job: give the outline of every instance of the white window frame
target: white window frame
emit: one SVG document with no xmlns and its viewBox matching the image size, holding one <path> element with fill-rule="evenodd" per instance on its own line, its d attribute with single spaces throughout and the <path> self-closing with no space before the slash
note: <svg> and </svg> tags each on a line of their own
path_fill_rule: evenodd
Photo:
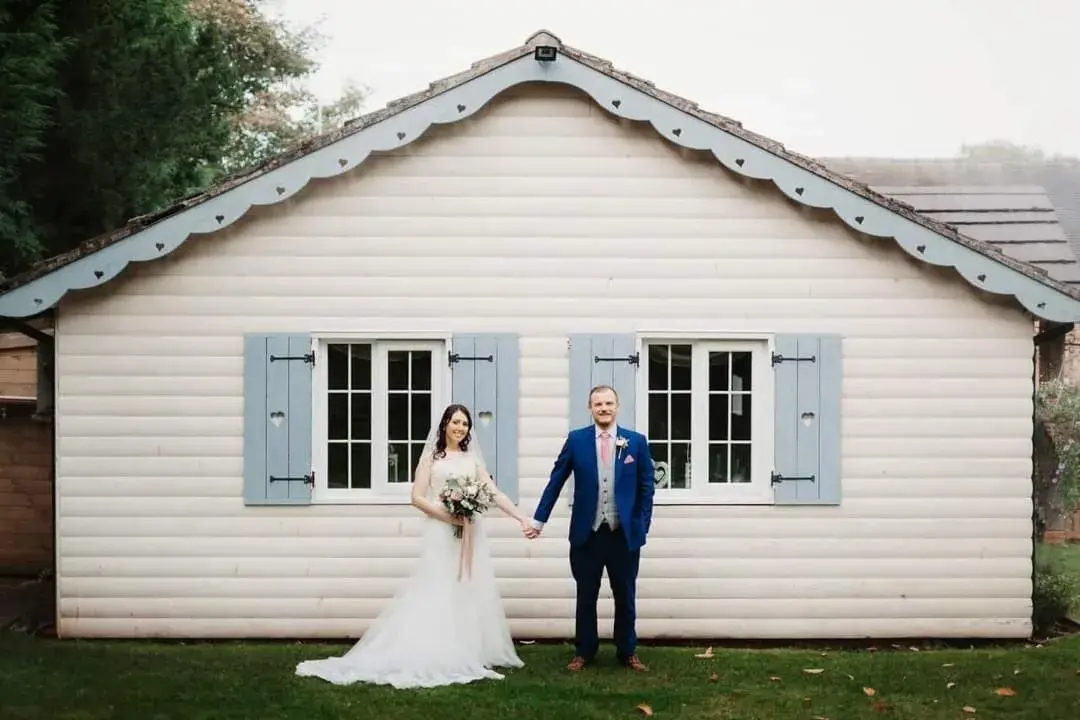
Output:
<svg viewBox="0 0 1080 720">
<path fill-rule="evenodd" d="M 636 341 L 640 360 L 637 382 L 635 420 L 638 431 L 648 436 L 648 346 L 652 344 L 692 344 L 691 411 L 691 487 L 686 489 L 657 488 L 653 499 L 655 505 L 761 505 L 774 503 L 771 475 L 774 463 L 774 373 L 770 359 L 775 346 L 773 336 L 697 333 L 641 333 Z M 753 398 L 751 425 L 751 482 L 734 484 L 708 483 L 708 355 L 709 351 L 752 352 L 750 393 Z"/>
<path fill-rule="evenodd" d="M 315 482 L 312 494 L 312 504 L 349 504 L 406 505 L 410 503 L 412 483 L 388 483 L 386 473 L 373 473 L 371 489 L 329 488 L 327 466 L 328 345 L 342 343 L 372 343 L 372 462 L 374 468 L 386 468 L 388 460 L 386 389 L 387 384 L 386 355 L 389 350 L 426 350 L 432 352 L 432 425 L 437 424 L 449 399 L 452 385 L 451 370 L 447 361 L 451 340 L 450 335 L 425 333 L 359 332 L 348 333 L 337 332 L 319 334 L 313 337 L 312 346 L 316 359 L 312 382 L 312 466 L 315 473 Z"/>
</svg>

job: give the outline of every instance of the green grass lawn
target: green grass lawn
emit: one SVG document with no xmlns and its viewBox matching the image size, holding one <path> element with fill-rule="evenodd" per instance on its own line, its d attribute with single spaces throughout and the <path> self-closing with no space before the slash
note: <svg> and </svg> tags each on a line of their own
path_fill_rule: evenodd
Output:
<svg viewBox="0 0 1080 720">
<path fill-rule="evenodd" d="M 364 686 L 336 687 L 314 679 L 293 676 L 297 661 L 342 652 L 346 645 L 283 643 L 170 643 L 48 640 L 0 634 L 0 717 L 5 719 L 80 720 L 278 719 L 367 718 L 393 720 L 408 718 L 497 720 L 630 718 L 646 716 L 637 706 L 646 704 L 656 718 L 812 719 L 903 718 L 926 720 L 967 717 L 1048 720 L 1075 718 L 1080 702 L 1080 637 L 1066 637 L 1038 647 L 1021 643 L 974 649 L 895 649 L 885 644 L 880 651 L 807 649 L 791 650 L 757 649 L 717 650 L 712 658 L 695 658 L 704 648 L 642 648 L 640 653 L 653 670 L 644 675 L 622 670 L 605 656 L 606 663 L 573 676 L 563 669 L 570 649 L 562 645 L 530 645 L 519 648 L 527 667 L 510 673 L 505 681 L 419 691 L 402 691 Z M 996 694 L 1003 687 L 1016 694 Z"/>
</svg>

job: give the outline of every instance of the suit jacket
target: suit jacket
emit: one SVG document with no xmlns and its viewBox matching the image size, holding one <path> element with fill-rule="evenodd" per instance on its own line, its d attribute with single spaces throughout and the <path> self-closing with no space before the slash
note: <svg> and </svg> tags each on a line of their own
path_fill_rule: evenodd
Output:
<svg viewBox="0 0 1080 720">
<path fill-rule="evenodd" d="M 571 513 L 569 540 L 572 546 L 583 543 L 592 531 L 599 499 L 599 472 L 597 458 L 595 426 L 591 424 L 570 432 L 556 460 L 547 485 L 533 517 L 538 521 L 546 524 L 566 481 L 572 473 L 575 477 L 574 502 Z M 626 438 L 626 447 L 615 447 L 614 494 L 621 530 L 625 535 L 629 549 L 633 551 L 645 545 L 651 521 L 655 488 L 654 470 L 647 439 L 642 434 L 616 426 L 615 439 Z"/>
</svg>

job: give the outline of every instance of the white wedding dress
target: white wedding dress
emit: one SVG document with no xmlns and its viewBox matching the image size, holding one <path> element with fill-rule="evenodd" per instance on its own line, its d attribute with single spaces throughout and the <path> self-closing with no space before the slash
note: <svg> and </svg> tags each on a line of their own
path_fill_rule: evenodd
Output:
<svg viewBox="0 0 1080 720">
<path fill-rule="evenodd" d="M 515 650 L 498 589 L 481 517 L 475 519 L 471 576 L 459 577 L 461 542 L 453 536 L 451 525 L 425 516 L 422 521 L 423 550 L 415 570 L 359 641 L 343 656 L 300 662 L 295 674 L 320 678 L 335 684 L 366 683 L 387 684 L 400 689 L 439 686 L 505 677 L 492 668 L 524 666 Z M 432 462 L 429 499 L 435 499 L 449 476 L 476 476 L 476 459 L 470 454 L 454 453 Z"/>
</svg>

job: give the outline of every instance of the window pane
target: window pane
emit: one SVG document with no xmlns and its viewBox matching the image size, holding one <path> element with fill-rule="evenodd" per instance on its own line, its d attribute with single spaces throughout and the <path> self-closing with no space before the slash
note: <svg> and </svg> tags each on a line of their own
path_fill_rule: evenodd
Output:
<svg viewBox="0 0 1080 720">
<path fill-rule="evenodd" d="M 731 447 L 731 481 L 735 483 L 749 483 L 751 480 L 751 444 L 733 444 Z"/>
<path fill-rule="evenodd" d="M 668 348 L 664 345 L 650 345 L 648 348 L 648 380 L 649 390 L 662 390 L 667 389 L 668 363 Z"/>
<path fill-rule="evenodd" d="M 709 458 L 708 481 L 711 483 L 724 483 L 728 482 L 728 451 L 729 445 L 725 443 L 718 444 L 710 444 L 709 449 Z"/>
<path fill-rule="evenodd" d="M 391 390 L 407 390 L 409 386 L 409 357 L 410 353 L 407 351 L 389 351 L 387 354 L 388 388 Z"/>
<path fill-rule="evenodd" d="M 327 427 L 328 439 L 348 439 L 348 393 L 329 393 L 327 407 Z"/>
<path fill-rule="evenodd" d="M 668 488 L 670 485 L 670 469 L 668 461 L 668 445 L 665 443 L 650 443 L 650 450 L 654 464 L 656 468 L 655 475 L 656 488 Z"/>
<path fill-rule="evenodd" d="M 667 407 L 668 397 L 666 393 L 650 393 L 648 401 L 648 435 L 649 439 L 664 440 L 668 438 L 668 422 Z"/>
<path fill-rule="evenodd" d="M 404 393 L 390 393 L 387 397 L 387 413 L 388 437 L 391 441 L 408 439 L 409 424 L 408 411 L 408 395 Z"/>
<path fill-rule="evenodd" d="M 691 355 L 692 345 L 671 345 L 670 349 L 671 371 L 671 390 L 691 390 Z"/>
<path fill-rule="evenodd" d="M 348 358 L 349 346 L 344 344 L 328 344 L 327 349 L 327 362 L 328 388 L 332 390 L 343 390 L 348 388 Z"/>
<path fill-rule="evenodd" d="M 348 458 L 348 444 L 341 442 L 328 443 L 327 481 L 329 489 L 343 489 L 348 487 L 349 481 Z"/>
<path fill-rule="evenodd" d="M 425 441 L 431 426 L 431 395 L 426 393 L 419 393 L 411 395 L 411 440 Z"/>
<path fill-rule="evenodd" d="M 367 393 L 351 393 L 351 440 L 371 440 L 371 395 Z"/>
<path fill-rule="evenodd" d="M 412 443 L 410 446 L 410 462 L 409 466 L 410 472 L 410 478 L 415 479 L 415 470 L 419 463 L 423 451 L 424 443 Z"/>
<path fill-rule="evenodd" d="M 748 352 L 732 352 L 732 390 L 737 391 L 741 390 L 746 391 L 750 391 L 751 387 L 751 379 L 752 353 Z"/>
<path fill-rule="evenodd" d="M 371 345 L 367 344 L 355 344 L 351 346 L 351 363 L 352 367 L 351 384 L 351 389 L 356 390 L 371 390 L 371 384 L 372 367 L 371 360 Z"/>
<path fill-rule="evenodd" d="M 728 423 L 729 409 L 728 405 L 730 397 L 726 394 L 718 393 L 716 394 L 711 394 L 709 398 L 709 439 L 713 441 L 723 441 L 729 439 L 728 435 L 729 427 Z"/>
<path fill-rule="evenodd" d="M 411 354 L 411 367 L 412 371 L 411 382 L 412 389 L 417 390 L 431 390 L 431 385 L 432 353 L 427 351 L 413 351 Z"/>
<path fill-rule="evenodd" d="M 671 465 L 671 487 L 677 489 L 685 489 L 689 488 L 691 483 L 690 474 L 691 467 L 690 458 L 690 443 L 672 443 L 670 447 L 672 460 Z"/>
<path fill-rule="evenodd" d="M 729 353 L 725 352 L 709 352 L 709 389 L 713 391 L 725 391 L 729 389 Z"/>
<path fill-rule="evenodd" d="M 751 440 L 751 407 L 752 397 L 748 394 L 734 394 L 731 398 L 732 409 L 731 418 L 731 426 L 732 440 L 742 440 L 746 441 Z"/>
<path fill-rule="evenodd" d="M 671 435 L 672 440 L 689 440 L 691 436 L 691 393 L 672 393 L 671 398 L 671 415 L 670 419 Z"/>
<path fill-rule="evenodd" d="M 388 450 L 388 483 L 408 483 L 410 478 L 410 467 L 411 459 L 408 443 L 390 443 Z"/>
<path fill-rule="evenodd" d="M 367 489 L 371 489 L 371 445 L 368 443 L 352 443 L 351 448 L 352 459 L 351 472 L 351 488 Z"/>
</svg>

